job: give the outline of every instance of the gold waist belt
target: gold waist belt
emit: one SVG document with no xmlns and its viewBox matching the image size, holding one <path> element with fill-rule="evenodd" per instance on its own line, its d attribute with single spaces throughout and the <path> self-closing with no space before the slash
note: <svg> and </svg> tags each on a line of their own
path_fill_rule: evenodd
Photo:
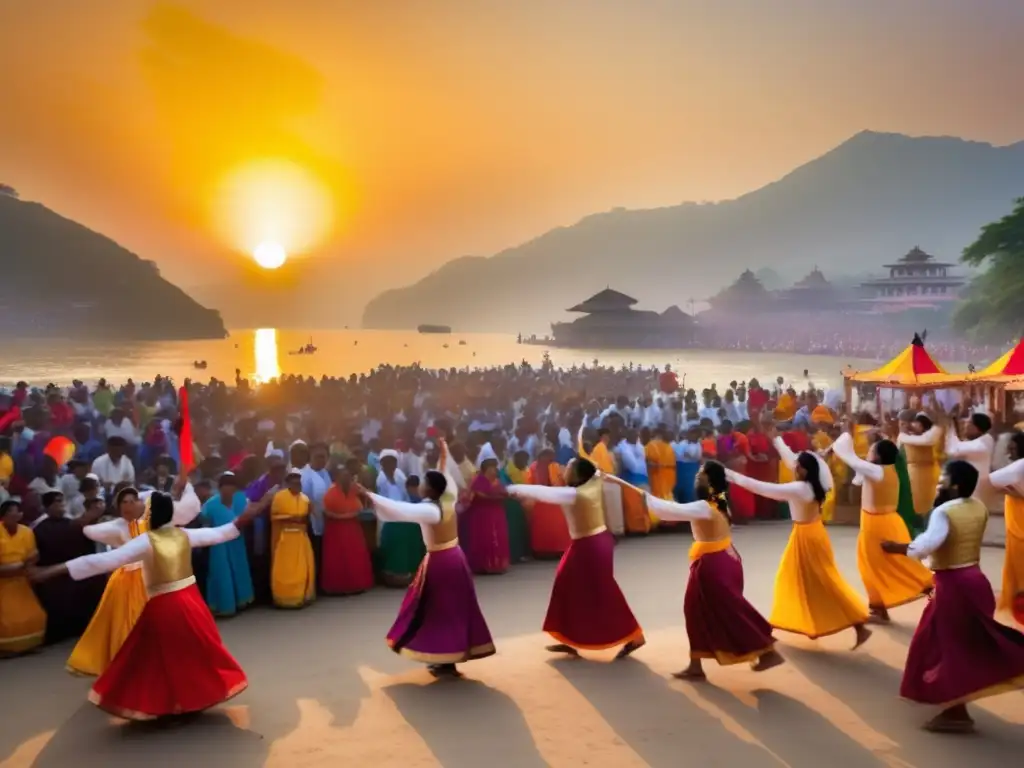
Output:
<svg viewBox="0 0 1024 768">
<path fill-rule="evenodd" d="M 457 538 L 451 541 L 442 543 L 434 544 L 428 547 L 428 552 L 440 552 L 455 548 L 460 544 Z"/>
<path fill-rule="evenodd" d="M 871 515 L 883 515 L 896 513 L 897 511 L 896 507 L 884 507 L 874 510 L 862 509 L 863 513 Z"/>
<path fill-rule="evenodd" d="M 607 531 L 607 528 L 604 524 L 597 527 L 580 533 L 571 532 L 571 538 L 575 540 L 590 537 L 601 533 Z"/>
<path fill-rule="evenodd" d="M 182 590 L 196 583 L 195 575 L 171 582 L 147 587 L 147 593 L 150 598 L 160 595 Z"/>
</svg>

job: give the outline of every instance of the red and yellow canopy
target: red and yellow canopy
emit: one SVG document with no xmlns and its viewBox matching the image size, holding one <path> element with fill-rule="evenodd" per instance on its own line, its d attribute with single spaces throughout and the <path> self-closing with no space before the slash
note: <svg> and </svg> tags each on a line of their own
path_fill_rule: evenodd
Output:
<svg viewBox="0 0 1024 768">
<path fill-rule="evenodd" d="M 939 388 L 965 384 L 965 377 L 961 375 L 949 374 L 927 352 L 920 337 L 916 333 L 912 343 L 897 356 L 884 365 L 874 370 L 865 372 L 847 372 L 844 377 L 849 381 L 896 388 Z"/>
<path fill-rule="evenodd" d="M 1019 380 L 1024 380 L 1024 338 L 1016 345 L 997 360 L 984 369 L 975 373 L 972 377 L 972 381 L 979 381 L 995 383 L 1001 383 Z"/>
</svg>

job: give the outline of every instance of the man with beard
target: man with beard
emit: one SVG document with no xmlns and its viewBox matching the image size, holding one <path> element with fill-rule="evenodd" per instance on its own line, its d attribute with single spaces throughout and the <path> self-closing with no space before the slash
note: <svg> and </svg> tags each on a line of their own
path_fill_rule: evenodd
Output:
<svg viewBox="0 0 1024 768">
<path fill-rule="evenodd" d="M 1001 591 L 997 610 L 1010 612 L 1017 623 L 1024 625 L 1024 432 L 1018 430 L 1011 434 L 1008 446 L 1010 464 L 991 473 L 990 480 L 994 489 L 1005 493 L 1004 514 L 1006 533 L 1006 546 Z"/>
<path fill-rule="evenodd" d="M 926 531 L 909 544 L 890 541 L 881 542 L 881 549 L 890 555 L 922 559 L 929 556 L 937 587 L 923 614 L 910 645 L 900 691 L 902 697 L 923 704 L 941 707 L 941 712 L 924 726 L 928 731 L 953 733 L 973 732 L 974 725 L 966 706 L 966 702 L 1024 687 L 1024 635 L 994 620 L 996 605 L 992 588 L 980 567 L 982 541 L 989 514 L 985 505 L 974 497 L 979 477 L 978 471 L 967 461 L 955 460 L 947 463 Z"/>
</svg>

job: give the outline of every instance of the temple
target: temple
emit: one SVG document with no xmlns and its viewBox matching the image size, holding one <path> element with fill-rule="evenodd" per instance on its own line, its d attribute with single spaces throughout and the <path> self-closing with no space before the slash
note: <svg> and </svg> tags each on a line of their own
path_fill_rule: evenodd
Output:
<svg viewBox="0 0 1024 768">
<path fill-rule="evenodd" d="M 570 322 L 551 324 L 553 341 L 557 346 L 583 348 L 679 348 L 691 346 L 695 331 L 695 323 L 692 317 L 673 305 L 660 314 L 653 311 L 633 309 L 638 300 L 612 289 L 606 288 L 583 302 L 569 308 L 567 312 L 582 313 L 582 317 Z"/>
<path fill-rule="evenodd" d="M 874 309 L 886 311 L 896 311 L 915 308 L 937 308 L 955 301 L 967 280 L 950 272 L 956 265 L 938 261 L 934 257 L 916 246 L 895 263 L 884 265 L 889 271 L 889 277 L 867 281 L 861 285 L 866 295 L 864 301 L 872 304 Z"/>
</svg>

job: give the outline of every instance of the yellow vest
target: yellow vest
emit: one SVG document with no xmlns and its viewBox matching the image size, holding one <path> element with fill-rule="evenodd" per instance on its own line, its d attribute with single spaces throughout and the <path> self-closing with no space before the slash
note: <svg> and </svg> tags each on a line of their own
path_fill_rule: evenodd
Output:
<svg viewBox="0 0 1024 768">
<path fill-rule="evenodd" d="M 936 463 L 936 459 L 934 446 L 923 446 L 904 444 L 903 447 L 906 453 L 907 460 L 908 464 L 914 465 L 918 464 L 931 465 Z"/>
<path fill-rule="evenodd" d="M 576 500 L 571 511 L 569 528 L 571 537 L 576 540 L 600 533 L 606 530 L 603 501 L 603 481 L 599 476 L 595 476 L 584 484 L 576 488 Z"/>
<path fill-rule="evenodd" d="M 872 509 L 865 508 L 866 512 L 878 514 L 883 513 L 896 512 L 899 498 L 899 480 L 894 466 L 886 464 L 883 468 L 883 480 L 875 482 L 865 479 L 865 483 L 870 481 L 872 493 Z"/>
<path fill-rule="evenodd" d="M 973 499 L 962 499 L 960 503 L 947 508 L 947 516 L 949 523 L 949 533 L 943 544 L 931 557 L 931 566 L 933 570 L 944 570 L 977 564 L 980 560 L 983 537 L 989 515 L 987 507 L 983 503 Z"/>
<path fill-rule="evenodd" d="M 172 525 L 148 533 L 153 556 L 145 567 L 147 588 L 151 591 L 193 576 L 190 541 L 184 531 Z"/>
<path fill-rule="evenodd" d="M 453 495 L 446 492 L 440 500 L 441 520 L 437 523 L 431 525 L 433 542 L 429 551 L 441 551 L 452 548 L 458 545 L 458 528 L 457 513 L 455 507 L 455 499 Z"/>
</svg>

